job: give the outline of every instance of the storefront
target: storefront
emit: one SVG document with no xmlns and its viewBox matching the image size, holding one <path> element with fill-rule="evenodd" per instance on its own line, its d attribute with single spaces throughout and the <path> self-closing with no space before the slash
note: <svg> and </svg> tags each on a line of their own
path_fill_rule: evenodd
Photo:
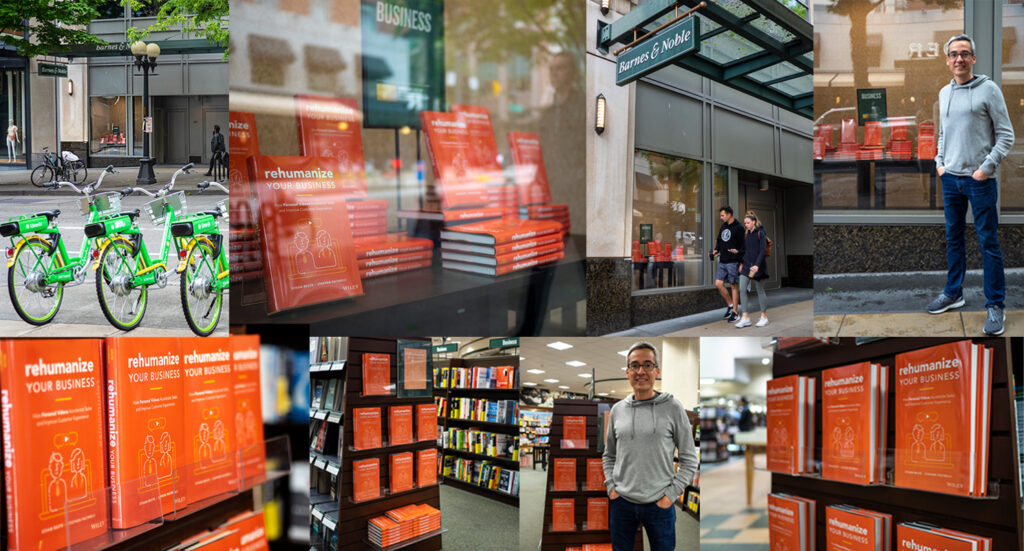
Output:
<svg viewBox="0 0 1024 551">
<path fill-rule="evenodd" d="M 0 115 L 3 125 L 5 146 L 0 159 L 0 170 L 7 168 L 23 169 L 27 166 L 25 152 L 29 149 L 25 130 L 30 122 L 26 73 L 28 62 L 26 58 L 18 55 L 12 47 L 0 43 Z M 13 132 L 15 136 L 12 144 L 8 145 L 6 137 L 12 126 L 18 127 Z"/>
<path fill-rule="evenodd" d="M 831 2 L 816 0 L 814 6 L 815 161 L 815 273 L 838 273 L 946 270 L 942 190 L 934 164 L 938 119 L 938 91 L 952 79 L 942 48 L 952 35 L 967 32 L 976 42 L 976 61 L 972 73 L 987 75 L 1001 87 L 1017 142 L 998 170 L 1000 242 L 1017 244 L 1024 236 L 1024 107 L 1024 36 L 1024 3 L 1020 0 L 968 0 L 940 3 L 917 0 L 884 3 L 860 13 L 841 14 L 828 9 Z M 1024 266 L 1024 249 L 1003 245 L 1006 266 Z M 970 268 L 980 268 L 980 257 L 969 254 Z M 851 36 L 850 40 L 826 40 L 830 36 Z M 891 262 L 898 257 L 898 269 Z"/>
<path fill-rule="evenodd" d="M 607 35 L 622 33 L 622 23 L 640 22 L 639 36 L 677 17 L 671 2 L 653 2 L 621 15 L 611 11 L 605 16 L 597 2 L 588 2 L 588 28 L 616 30 L 588 38 L 588 128 L 588 151 L 592 152 L 588 169 L 588 221 L 603 231 L 588 234 L 588 332 L 601 334 L 717 308 L 722 302 L 714 286 L 715 262 L 708 260 L 720 226 L 719 209 L 729 204 L 738 218 L 753 209 L 773 243 L 767 288 L 810 287 L 812 278 L 811 191 L 810 56 L 810 24 L 795 12 L 778 14 L 755 0 L 696 11 L 701 30 L 699 50 L 626 85 L 617 85 L 617 50 L 634 35 L 608 43 Z M 596 102 L 605 101 L 604 121 L 598 121 Z"/>
</svg>

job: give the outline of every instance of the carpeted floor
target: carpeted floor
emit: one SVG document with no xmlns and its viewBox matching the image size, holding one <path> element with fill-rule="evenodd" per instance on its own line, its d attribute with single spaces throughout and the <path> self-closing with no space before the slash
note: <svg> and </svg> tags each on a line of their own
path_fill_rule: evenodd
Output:
<svg viewBox="0 0 1024 551">
<path fill-rule="evenodd" d="M 449 531 L 442 536 L 442 544 L 445 551 L 505 550 L 518 548 L 519 534 L 519 510 L 515 507 L 472 493 L 442 484 L 440 488 L 440 494 L 442 517 L 442 526 Z"/>
</svg>

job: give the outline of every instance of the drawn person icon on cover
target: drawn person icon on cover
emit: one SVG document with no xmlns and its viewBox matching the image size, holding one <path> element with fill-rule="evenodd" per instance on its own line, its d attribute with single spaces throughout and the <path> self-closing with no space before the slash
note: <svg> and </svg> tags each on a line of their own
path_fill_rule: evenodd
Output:
<svg viewBox="0 0 1024 551">
<path fill-rule="evenodd" d="M 84 453 L 79 447 L 72 451 L 70 459 L 70 468 L 72 475 L 70 489 L 68 496 L 68 501 L 78 500 L 87 497 L 89 491 L 88 484 L 88 479 L 85 473 L 85 457 Z"/>
<path fill-rule="evenodd" d="M 175 467 L 174 463 L 173 448 L 173 443 L 170 434 L 165 431 L 160 435 L 159 444 L 160 455 L 158 460 L 157 473 L 158 479 L 164 479 L 172 475 Z"/>
<path fill-rule="evenodd" d="M 832 440 L 832 456 L 836 458 L 842 457 L 842 448 L 843 444 L 842 437 L 842 431 L 841 427 L 837 426 L 833 429 Z"/>
<path fill-rule="evenodd" d="M 156 441 L 152 435 L 146 435 L 142 452 L 143 456 L 143 464 L 140 470 L 140 474 L 143 479 L 142 483 L 144 486 L 152 484 L 152 475 L 156 474 L 158 470 L 156 458 L 154 456 L 156 449 Z"/>
<path fill-rule="evenodd" d="M 332 268 L 337 266 L 337 257 L 331 246 L 332 242 L 331 235 L 325 230 L 319 230 L 316 234 L 316 244 L 314 261 L 314 265 L 317 269 Z"/>
<path fill-rule="evenodd" d="M 213 452 L 217 459 L 220 460 L 226 456 L 227 452 L 225 428 L 222 421 L 218 419 L 218 420 L 214 422 L 213 429 L 213 435 L 214 439 L 213 448 Z"/>
<path fill-rule="evenodd" d="M 945 441 L 946 437 L 944 428 L 941 424 L 935 423 L 930 428 L 931 443 L 929 446 L 925 455 L 926 460 L 934 462 L 945 462 L 947 459 L 946 453 L 947 449 Z"/>
<path fill-rule="evenodd" d="M 50 512 L 56 512 L 62 509 L 67 497 L 67 485 L 62 476 L 64 468 L 64 461 L 62 455 L 58 452 L 53 452 L 49 458 L 48 467 L 48 472 L 50 480 L 47 486 L 47 498 L 46 502 Z"/>
<path fill-rule="evenodd" d="M 198 437 L 199 443 L 197 456 L 200 461 L 210 459 L 212 455 L 212 448 L 209 441 L 210 433 L 210 427 L 204 422 L 200 424 Z"/>
<path fill-rule="evenodd" d="M 915 424 L 911 432 L 912 443 L 910 448 L 912 461 L 923 461 L 925 457 L 925 445 L 923 441 L 924 439 L 925 431 L 923 426 L 919 424 Z"/>
<path fill-rule="evenodd" d="M 304 232 L 297 232 L 293 239 L 293 244 L 296 250 L 295 257 L 295 265 L 296 273 L 301 274 L 307 274 L 315 268 L 315 260 L 313 255 L 308 249 L 310 241 L 308 235 Z"/>
<path fill-rule="evenodd" d="M 842 443 L 841 453 L 842 457 L 851 458 L 855 456 L 855 431 L 851 426 L 847 426 L 844 432 Z"/>
</svg>

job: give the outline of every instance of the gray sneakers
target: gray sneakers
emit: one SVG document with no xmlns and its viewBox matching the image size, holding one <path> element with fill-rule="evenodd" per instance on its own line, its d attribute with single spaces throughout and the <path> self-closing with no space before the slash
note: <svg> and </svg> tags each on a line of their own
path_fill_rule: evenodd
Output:
<svg viewBox="0 0 1024 551">
<path fill-rule="evenodd" d="M 958 298 L 951 298 L 942 293 L 925 308 L 929 313 L 934 314 L 942 313 L 951 308 L 957 308 L 965 306 L 965 302 L 962 296 Z"/>
<path fill-rule="evenodd" d="M 989 306 L 985 324 L 983 330 L 985 334 L 997 336 L 1004 332 L 1004 328 L 1005 314 L 1002 308 L 995 306 Z"/>
</svg>

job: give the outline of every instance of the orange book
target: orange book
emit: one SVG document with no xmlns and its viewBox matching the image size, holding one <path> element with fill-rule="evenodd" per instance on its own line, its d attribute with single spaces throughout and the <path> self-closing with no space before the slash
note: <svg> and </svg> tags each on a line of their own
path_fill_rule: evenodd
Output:
<svg viewBox="0 0 1024 551">
<path fill-rule="evenodd" d="M 588 444 L 586 436 L 586 417 L 582 416 L 565 416 L 563 419 L 563 434 L 561 442 L 561 448 L 587 448 Z"/>
<path fill-rule="evenodd" d="M 587 498 L 587 523 L 586 530 L 608 530 L 609 498 Z"/>
<path fill-rule="evenodd" d="M 110 496 L 111 500 L 111 526 L 116 529 L 125 529 L 151 521 L 163 515 L 170 515 L 186 506 L 187 500 L 183 467 L 187 460 L 184 428 L 181 423 L 185 403 L 180 338 L 141 338 L 119 337 L 106 339 L 106 385 Z"/>
<path fill-rule="evenodd" d="M 363 150 L 360 129 L 360 112 L 355 99 L 298 94 L 295 98 L 296 115 L 298 120 L 299 140 L 302 156 L 317 157 L 333 160 L 333 167 L 337 171 L 336 184 L 349 197 L 367 197 Z"/>
<path fill-rule="evenodd" d="M 452 228 L 443 229 L 440 234 L 441 239 L 495 246 L 557 233 L 562 230 L 562 225 L 558 221 L 540 220 L 509 219 L 505 219 L 488 221 L 462 225 Z"/>
<path fill-rule="evenodd" d="M 389 428 L 390 446 L 409 444 L 414 443 L 413 432 L 413 405 L 389 406 Z"/>
<path fill-rule="evenodd" d="M 232 219 L 232 226 L 240 225 L 245 226 L 250 225 L 256 222 L 252 208 L 252 200 L 253 194 L 250 184 L 246 167 L 248 157 L 259 154 L 255 117 L 253 113 L 230 110 L 229 115 L 229 133 L 227 146 L 229 154 L 229 206 Z"/>
<path fill-rule="evenodd" d="M 437 448 L 430 448 L 417 451 L 417 487 L 423 487 L 433 485 L 437 483 Z"/>
<path fill-rule="evenodd" d="M 471 144 L 469 128 L 465 119 L 458 114 L 427 111 L 421 111 L 420 118 L 425 136 L 434 177 L 441 196 L 443 209 L 481 206 L 487 203 L 488 198 L 486 185 L 487 173 L 482 170 L 472 161 L 476 154 Z"/>
<path fill-rule="evenodd" d="M 449 260 L 479 264 L 486 266 L 502 266 L 528 260 L 534 258 L 547 256 L 564 250 L 564 243 L 556 242 L 533 248 L 496 256 L 481 255 L 447 250 L 442 249 L 441 256 L 442 260 Z"/>
<path fill-rule="evenodd" d="M 552 509 L 552 526 L 551 531 L 575 531 L 575 501 L 572 497 L 562 499 L 551 499 Z"/>
<path fill-rule="evenodd" d="M 897 527 L 897 551 L 986 551 L 991 549 L 991 539 L 929 526 L 917 523 L 899 523 Z"/>
<path fill-rule="evenodd" d="M 975 494 L 980 451 L 978 429 L 978 418 L 981 398 L 979 375 L 988 380 L 980 371 L 978 346 L 967 340 L 896 354 L 896 401 L 895 462 L 894 485 L 961 495 Z"/>
<path fill-rule="evenodd" d="M 381 410 L 378 406 L 368 408 L 352 408 L 353 422 L 354 444 L 354 450 L 361 450 L 378 448 L 382 447 L 381 432 Z"/>
<path fill-rule="evenodd" d="M 362 366 L 363 388 L 362 393 L 364 396 L 375 395 L 387 395 L 391 394 L 390 370 L 390 354 L 363 353 L 362 358 Z"/>
<path fill-rule="evenodd" d="M 401 263 L 388 266 L 368 268 L 359 272 L 361 278 L 366 279 L 408 271 L 420 269 L 428 268 L 433 264 L 430 258 L 425 260 L 421 260 Z"/>
<path fill-rule="evenodd" d="M 379 498 L 380 496 L 380 462 L 379 458 L 371 458 L 362 460 L 356 460 L 352 462 L 353 476 L 353 501 L 358 502 Z"/>
<path fill-rule="evenodd" d="M 242 465 L 242 477 L 247 480 L 265 475 L 266 452 L 264 438 L 261 397 L 260 364 L 260 335 L 238 335 L 230 337 L 232 346 L 233 369 L 235 376 L 234 388 L 235 398 L 235 419 L 236 441 Z"/>
<path fill-rule="evenodd" d="M 445 261 L 441 263 L 443 268 L 492 276 L 500 276 L 534 267 L 544 264 L 555 262 L 564 258 L 564 251 L 560 250 L 557 252 L 514 263 L 497 266 L 486 266 L 474 263 L 454 261 Z"/>
<path fill-rule="evenodd" d="M 841 507 L 831 506 L 826 508 L 826 547 L 828 551 L 884 551 L 883 522 L 881 518 L 859 514 Z"/>
<path fill-rule="evenodd" d="M 498 256 L 531 249 L 556 243 L 562 243 L 564 232 L 560 232 L 539 237 L 525 239 L 495 246 L 489 245 L 482 245 L 457 241 L 442 241 L 441 246 L 442 252 L 449 251 L 475 254 L 489 256 Z"/>
<path fill-rule="evenodd" d="M 885 448 L 884 434 L 879 434 L 878 418 L 880 414 L 880 403 L 881 367 L 868 361 L 829 369 L 822 371 L 822 428 L 823 434 L 822 477 L 858 484 L 867 484 L 875 482 L 878 471 L 879 448 Z"/>
<path fill-rule="evenodd" d="M 108 493 L 103 490 L 107 485 L 102 400 L 103 376 L 102 341 L 90 339 L 59 340 L 20 339 L 0 341 L 0 399 L 2 406 L 6 508 L 9 549 L 55 550 L 105 533 L 108 528 Z"/>
<path fill-rule="evenodd" d="M 186 458 L 188 463 L 186 489 L 189 504 L 238 488 L 238 459 L 235 446 L 234 407 L 234 374 L 232 370 L 231 351 L 232 344 L 227 337 L 182 338 L 181 347 L 184 372 L 185 408 L 185 424 L 184 437 L 188 451 Z"/>
<path fill-rule="evenodd" d="M 428 350 L 424 348 L 405 347 L 402 353 L 403 379 L 403 390 L 424 390 L 428 388 L 428 384 L 432 384 L 432 374 L 427 373 Z"/>
<path fill-rule="evenodd" d="M 263 512 L 248 512 L 229 519 L 224 528 L 232 533 L 224 548 L 225 551 L 264 551 L 269 550 Z"/>
<path fill-rule="evenodd" d="M 496 388 L 513 388 L 514 382 L 514 368 L 511 366 L 499 366 L 495 368 L 497 374 L 496 381 Z"/>
<path fill-rule="evenodd" d="M 403 452 L 390 455 L 390 490 L 392 494 L 410 490 L 414 488 L 414 484 L 413 465 L 414 457 L 412 452 Z"/>
<path fill-rule="evenodd" d="M 416 404 L 417 429 L 417 441 L 432 440 L 437 440 L 437 407 L 433 404 Z"/>
<path fill-rule="evenodd" d="M 785 377 L 769 380 L 767 384 L 767 410 L 766 419 L 768 435 L 767 456 L 767 468 L 772 471 L 788 473 L 802 473 L 805 460 L 806 412 L 806 385 L 800 376 L 792 375 Z"/>
<path fill-rule="evenodd" d="M 367 258 L 358 260 L 358 264 L 360 271 L 367 270 L 367 269 L 418 261 L 425 260 L 429 261 L 433 254 L 432 250 L 424 250 L 407 253 L 397 254 L 386 256 Z"/>
<path fill-rule="evenodd" d="M 602 458 L 587 458 L 586 463 L 586 490 L 591 491 L 606 490 Z"/>
<path fill-rule="evenodd" d="M 363 259 L 400 254 L 405 254 L 420 251 L 430 251 L 435 247 L 430 239 L 413 237 L 400 233 L 392 233 L 377 237 L 361 237 L 354 239 L 357 259 Z M 347 205 L 351 206 L 359 203 L 351 202 Z"/>
<path fill-rule="evenodd" d="M 807 549 L 808 521 L 806 503 L 791 499 L 787 496 L 769 494 L 768 501 L 769 539 L 771 549 L 787 549 L 791 551 L 797 551 Z"/>
<path fill-rule="evenodd" d="M 519 190 L 519 202 L 524 205 L 540 203 L 550 203 L 551 197 L 539 136 L 535 133 L 521 132 L 508 132 L 508 139 L 513 161 L 516 183 Z"/>
<path fill-rule="evenodd" d="M 471 162 L 487 184 L 502 183 L 504 180 L 501 161 L 488 109 L 484 107 L 453 104 L 449 108 L 452 113 L 459 114 L 467 126 L 471 147 L 469 153 Z"/>
<path fill-rule="evenodd" d="M 553 478 L 553 491 L 576 491 L 576 458 L 555 458 L 552 460 Z"/>
</svg>

